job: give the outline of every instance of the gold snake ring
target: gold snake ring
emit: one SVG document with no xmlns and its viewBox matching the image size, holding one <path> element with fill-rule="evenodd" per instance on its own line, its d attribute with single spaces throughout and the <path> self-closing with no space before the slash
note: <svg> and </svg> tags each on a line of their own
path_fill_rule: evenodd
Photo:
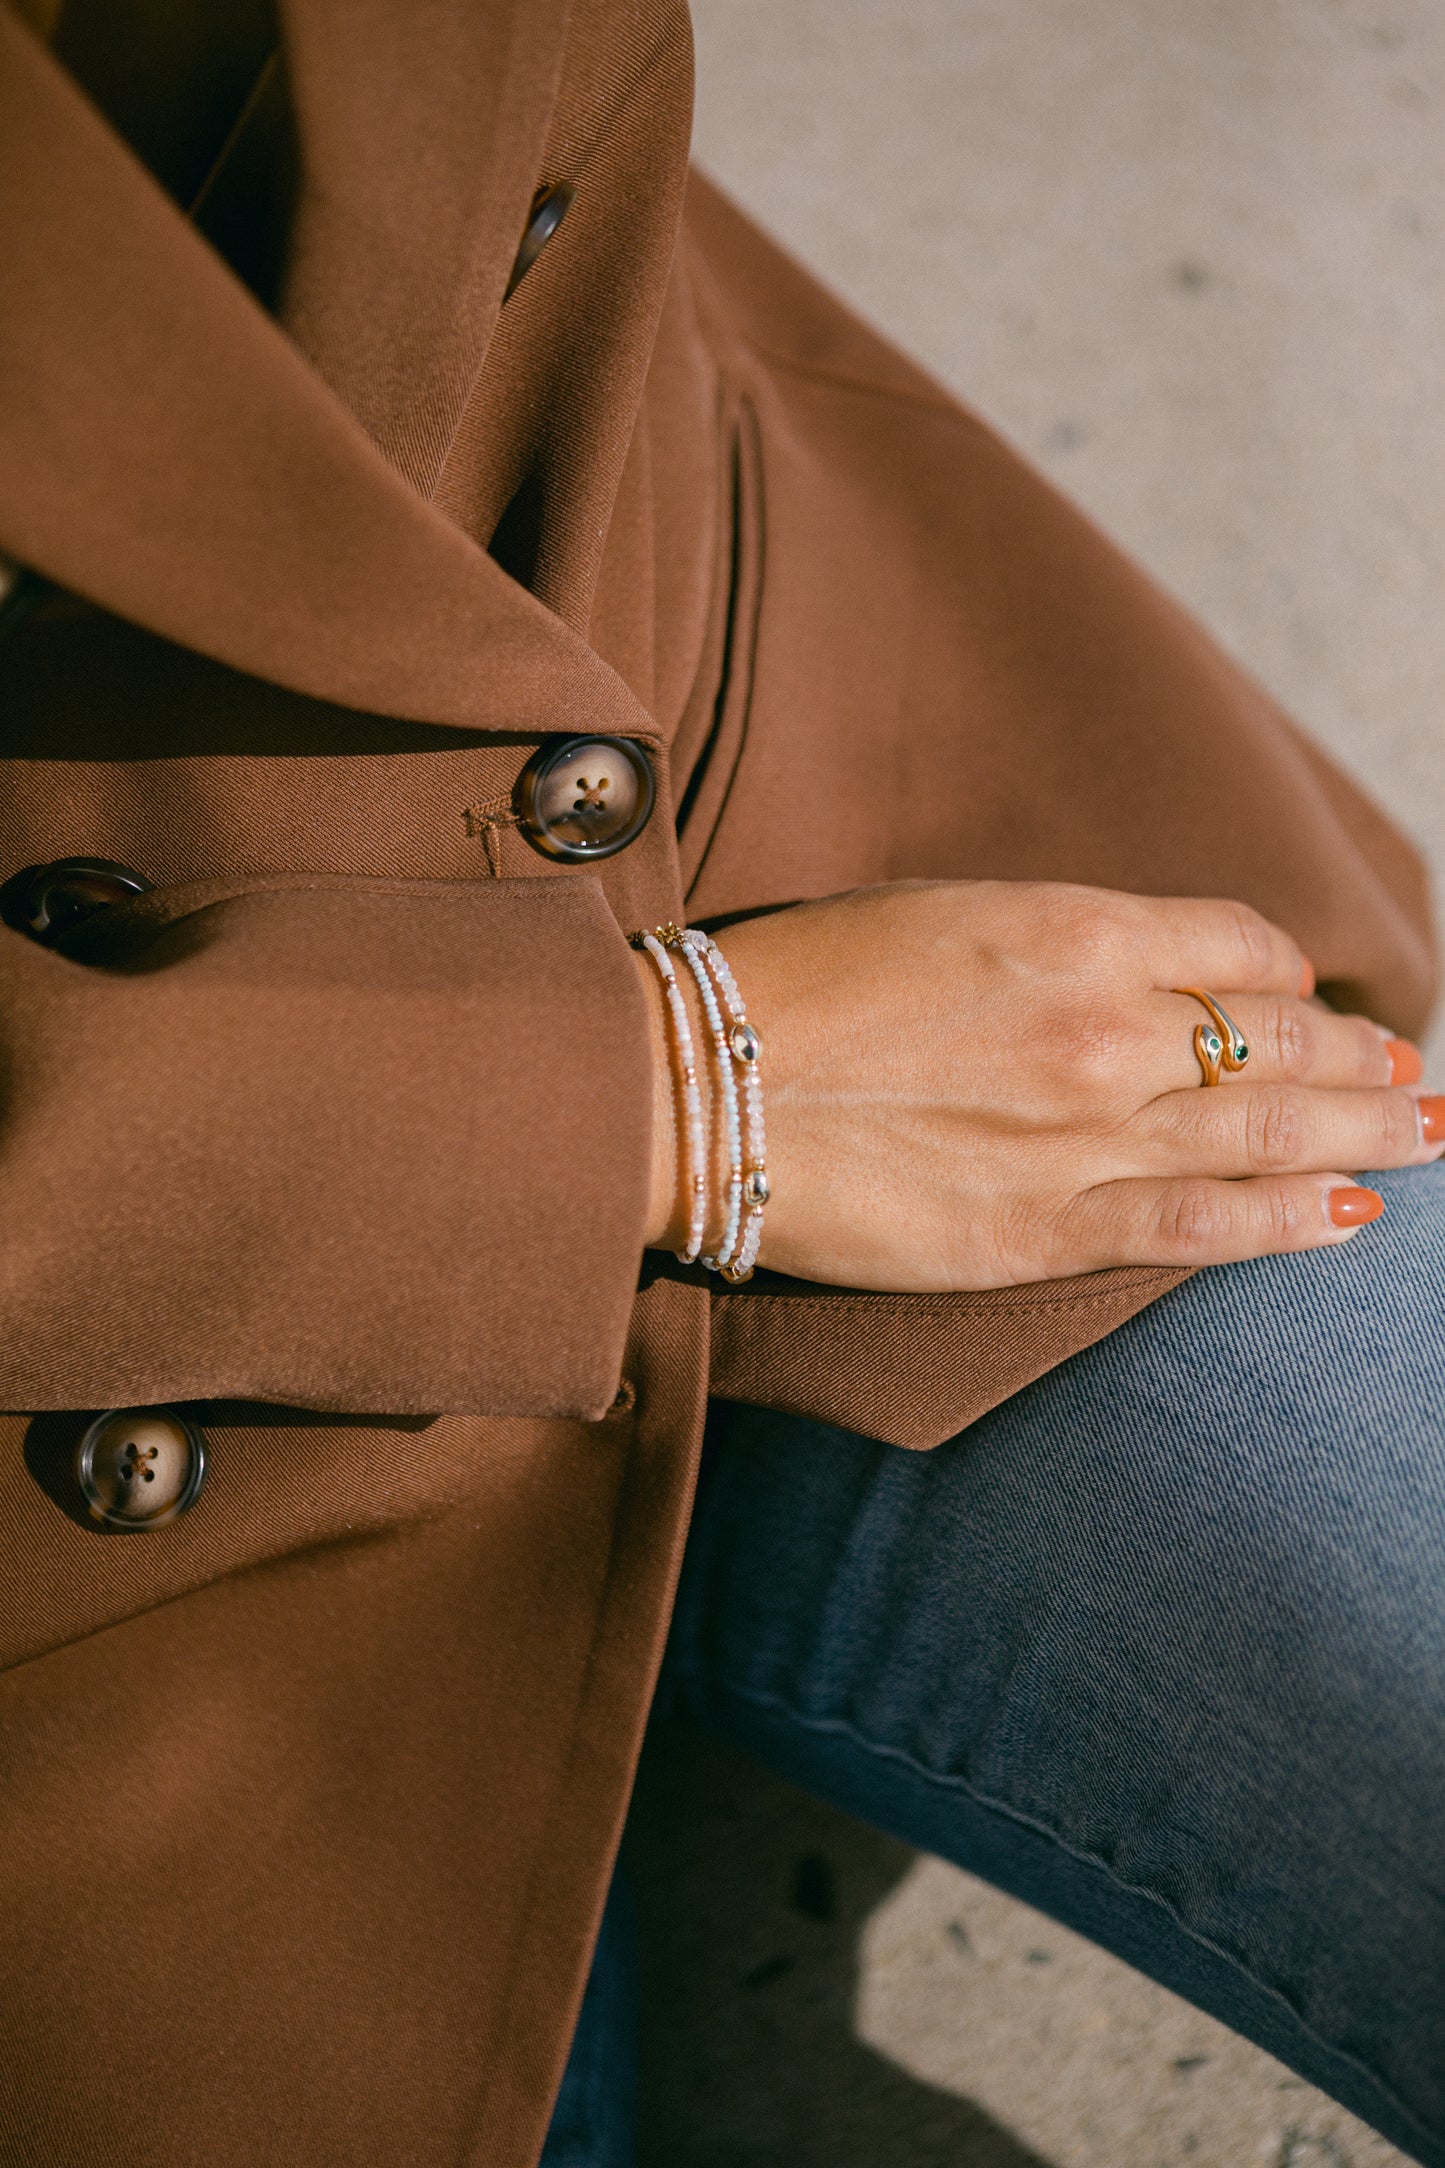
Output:
<svg viewBox="0 0 1445 2168">
<path fill-rule="evenodd" d="M 1201 1068 L 1203 1087 L 1213 1087 L 1221 1084 L 1221 1071 L 1234 1073 L 1243 1069 L 1249 1058 L 1249 1049 L 1231 1018 L 1214 997 L 1203 988 L 1183 987 L 1174 991 L 1197 1000 L 1206 1009 L 1210 1023 L 1196 1025 L 1193 1037 L 1194 1052 Z"/>
</svg>

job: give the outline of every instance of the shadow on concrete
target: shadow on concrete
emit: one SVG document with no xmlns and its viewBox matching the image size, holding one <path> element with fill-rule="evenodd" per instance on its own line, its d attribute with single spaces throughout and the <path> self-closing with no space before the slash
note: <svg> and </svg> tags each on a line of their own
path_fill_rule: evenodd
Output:
<svg viewBox="0 0 1445 2168">
<path fill-rule="evenodd" d="M 914 1859 L 908 1848 L 799 1792 L 740 1754 L 673 1724 L 657 1724 L 644 1757 L 627 1839 L 643 1954 L 643 2100 L 640 2168 L 1049 2168 L 1049 2164 L 975 2105 L 910 2077 L 853 2036 L 858 1938 L 866 1920 Z"/>
</svg>

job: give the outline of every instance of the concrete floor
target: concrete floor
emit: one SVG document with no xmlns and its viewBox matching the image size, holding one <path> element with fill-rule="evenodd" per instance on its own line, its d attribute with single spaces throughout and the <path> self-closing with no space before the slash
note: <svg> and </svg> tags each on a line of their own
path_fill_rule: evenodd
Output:
<svg viewBox="0 0 1445 2168">
<path fill-rule="evenodd" d="M 758 216 L 1008 434 L 1167 582 L 1358 772 L 1444 867 L 1445 499 L 1445 132 L 1445 12 L 1428 0 L 697 0 L 700 157 Z M 1280 2168 L 1382 2168 L 1403 2158 L 1266 2059 L 1125 1968 L 980 1884 L 829 1812 L 724 1750 L 663 1730 L 650 1746 L 633 1826 L 648 1975 L 645 2168 Z"/>
<path fill-rule="evenodd" d="M 645 1756 L 629 1836 L 645 1956 L 642 2168 L 1404 2168 L 1405 2157 L 1275 2062 L 1098 1949 L 980 1882 L 825 1807 L 734 1752 L 676 1727 L 656 1728 Z"/>
</svg>

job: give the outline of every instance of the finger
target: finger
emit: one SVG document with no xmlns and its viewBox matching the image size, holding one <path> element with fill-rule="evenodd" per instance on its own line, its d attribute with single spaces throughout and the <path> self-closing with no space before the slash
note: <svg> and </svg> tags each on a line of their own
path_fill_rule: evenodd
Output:
<svg viewBox="0 0 1445 2168">
<path fill-rule="evenodd" d="M 1185 1171 L 1227 1180 L 1348 1168 L 1354 1170 L 1422 1164 L 1440 1157 L 1445 1148 L 1445 1099 L 1419 1098 L 1404 1089 L 1324 1090 L 1280 1084 L 1236 1085 L 1228 1089 L 1184 1091 L 1163 1096 L 1141 1111 L 1128 1128 L 1128 1140 L 1141 1151 L 1140 1173 L 1174 1174 Z"/>
<path fill-rule="evenodd" d="M 1418 1082 L 1424 1070 L 1420 1055 L 1408 1042 L 1390 1038 L 1368 1018 L 1340 1015 L 1308 1002 L 1279 995 L 1219 994 L 1218 998 L 1249 1049 L 1248 1066 L 1231 1080 L 1233 1084 L 1283 1081 L 1322 1087 L 1357 1089 Z M 1209 1022 L 1207 1012 L 1195 998 L 1172 992 L 1157 994 L 1150 1005 L 1149 1027 L 1159 1046 L 1158 1075 L 1163 1089 L 1180 1089 L 1202 1082 L 1194 1044 L 1195 1027 Z"/>
<path fill-rule="evenodd" d="M 1148 919 L 1143 931 L 1145 956 L 1157 986 L 1164 989 L 1193 985 L 1300 997 L 1304 987 L 1307 965 L 1299 945 L 1283 930 L 1244 903 L 1201 899 L 1146 899 L 1140 904 Z"/>
<path fill-rule="evenodd" d="M 1078 1197 L 1069 1211 L 1066 1239 L 1078 1245 L 1075 1253 L 1098 1265 L 1122 1263 L 1192 1268 L 1339 1245 L 1382 1214 L 1385 1205 L 1379 1194 L 1335 1172 L 1230 1182 L 1196 1177 L 1172 1180 L 1132 1180 L 1103 1185 Z"/>
</svg>

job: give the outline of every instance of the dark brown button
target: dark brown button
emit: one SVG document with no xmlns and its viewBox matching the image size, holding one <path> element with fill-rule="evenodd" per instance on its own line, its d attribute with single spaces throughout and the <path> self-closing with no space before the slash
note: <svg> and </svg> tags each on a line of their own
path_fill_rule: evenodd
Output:
<svg viewBox="0 0 1445 2168">
<path fill-rule="evenodd" d="M 640 746 L 627 739 L 578 737 L 550 741 L 542 746 L 524 768 L 518 784 L 518 812 L 522 831 L 539 850 L 554 858 L 575 861 L 604 859 L 627 847 L 645 827 L 655 804 L 656 788 L 651 762 Z"/>
<path fill-rule="evenodd" d="M 76 1477 L 92 1518 L 108 1527 L 139 1532 L 161 1529 L 191 1508 L 200 1492 L 205 1478 L 205 1443 L 202 1431 L 171 1408 L 159 1407 L 108 1411 L 89 1425 L 76 1451 Z"/>
<path fill-rule="evenodd" d="M 504 301 L 508 300 L 560 226 L 574 199 L 574 190 L 566 183 L 539 190 L 534 199 L 522 240 L 505 290 Z"/>
<path fill-rule="evenodd" d="M 48 943 L 56 941 L 93 911 L 148 891 L 153 885 L 146 877 L 119 862 L 75 857 L 27 868 L 10 879 L 0 891 L 0 916 L 8 926 Z"/>
</svg>

